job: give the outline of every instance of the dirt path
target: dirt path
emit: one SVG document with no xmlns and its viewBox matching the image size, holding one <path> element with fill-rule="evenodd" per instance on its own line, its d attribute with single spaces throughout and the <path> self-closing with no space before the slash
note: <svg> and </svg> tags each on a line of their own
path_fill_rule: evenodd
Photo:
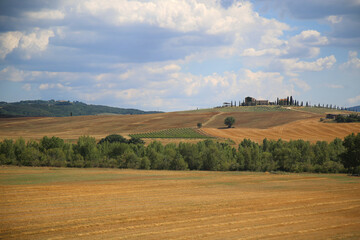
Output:
<svg viewBox="0 0 360 240">
<path fill-rule="evenodd" d="M 221 115 L 225 114 L 225 112 L 221 112 L 217 113 L 216 115 L 214 115 L 208 120 L 203 124 L 203 127 L 205 127 L 210 123 L 215 120 L 215 118 Z"/>
<path fill-rule="evenodd" d="M 315 115 L 319 115 L 319 113 L 312 112 L 308 111 L 304 111 L 302 110 L 289 107 L 286 109 L 290 109 L 289 110 L 303 113 L 311 114 Z"/>
</svg>

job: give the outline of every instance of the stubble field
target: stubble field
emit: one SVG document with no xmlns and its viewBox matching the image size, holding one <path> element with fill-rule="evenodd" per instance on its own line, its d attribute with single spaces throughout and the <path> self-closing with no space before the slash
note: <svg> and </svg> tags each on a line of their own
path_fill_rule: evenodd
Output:
<svg viewBox="0 0 360 240">
<path fill-rule="evenodd" d="M 145 171 L 110 169 L 71 169 L 2 167 L 0 173 L 0 239 L 7 239 L 360 239 L 360 178 L 338 174 L 334 175 L 297 174 L 279 175 L 260 173 L 234 172 L 197 172 Z"/>
<path fill-rule="evenodd" d="M 69 141 L 76 141 L 80 136 L 87 135 L 95 137 L 97 141 L 106 136 L 114 133 L 126 136 L 130 134 L 145 133 L 177 128 L 195 128 L 198 122 L 203 124 L 202 130 L 208 135 L 222 139 L 231 139 L 236 143 L 241 142 L 244 138 L 248 138 L 253 141 L 260 142 L 265 138 L 276 140 L 280 138 L 284 140 L 292 140 L 302 139 L 306 141 L 314 142 L 321 140 L 330 142 L 337 137 L 342 139 L 350 133 L 360 133 L 360 123 L 326 123 L 320 122 L 320 118 L 325 117 L 325 113 L 311 112 L 312 108 L 306 109 L 301 108 L 289 110 L 289 109 L 265 107 L 245 107 L 243 108 L 232 108 L 203 110 L 186 112 L 177 112 L 156 114 L 140 115 L 94 116 L 87 116 L 52 118 L 52 117 L 0 119 L 0 139 L 8 138 L 13 139 L 20 137 L 27 139 L 39 140 L 44 136 L 56 136 Z M 178 143 L 182 141 L 191 142 L 201 141 L 202 139 L 163 139 L 157 139 L 165 144 L 172 142 Z M 234 128 L 227 129 L 224 124 L 224 119 L 228 116 L 233 116 L 236 120 Z M 146 139 L 147 143 L 153 141 L 153 139 Z"/>
</svg>

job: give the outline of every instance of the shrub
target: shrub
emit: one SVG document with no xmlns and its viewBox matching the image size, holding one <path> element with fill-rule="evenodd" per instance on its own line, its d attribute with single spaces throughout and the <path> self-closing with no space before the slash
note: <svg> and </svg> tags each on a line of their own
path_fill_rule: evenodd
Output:
<svg viewBox="0 0 360 240">
<path fill-rule="evenodd" d="M 106 137 L 101 139 L 99 142 L 99 144 L 103 144 L 105 142 L 112 143 L 116 142 L 123 143 L 127 143 L 127 141 L 123 136 L 116 134 L 112 134 L 107 136 Z"/>
</svg>

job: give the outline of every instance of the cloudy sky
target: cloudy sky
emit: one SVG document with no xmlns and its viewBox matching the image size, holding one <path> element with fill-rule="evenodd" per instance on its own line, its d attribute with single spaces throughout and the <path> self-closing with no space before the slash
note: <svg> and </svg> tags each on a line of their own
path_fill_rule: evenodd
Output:
<svg viewBox="0 0 360 240">
<path fill-rule="evenodd" d="M 0 0 L 0 100 L 10 102 L 30 99 L 82 101 L 87 103 L 139 109 L 169 111 L 211 107 L 221 105 L 224 101 L 241 100 L 248 96 L 272 100 L 290 95 L 299 100 L 309 101 L 313 104 L 334 104 L 346 107 L 360 105 L 360 0 L 246 0 L 242 1 L 230 0 L 83 0 L 76 1 L 68 0 Z"/>
</svg>

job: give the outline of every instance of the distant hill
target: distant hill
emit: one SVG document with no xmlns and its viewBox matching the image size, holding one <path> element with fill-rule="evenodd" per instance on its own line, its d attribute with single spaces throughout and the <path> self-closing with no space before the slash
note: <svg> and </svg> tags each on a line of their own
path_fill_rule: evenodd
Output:
<svg viewBox="0 0 360 240">
<path fill-rule="evenodd" d="M 360 112 L 360 106 L 356 106 L 348 108 L 349 112 L 350 111 Z"/>
<path fill-rule="evenodd" d="M 112 107 L 105 106 L 99 105 L 90 105 L 77 101 L 73 102 L 67 101 L 59 101 L 51 100 L 47 101 L 39 100 L 30 100 L 26 101 L 22 101 L 13 103 L 0 102 L 0 118 L 9 117 L 63 117 L 73 115 L 71 116 L 92 115 L 97 115 L 104 114 L 102 115 L 121 114 L 140 114 L 161 113 L 156 111 L 144 111 L 136 109 L 128 109 Z"/>
</svg>

